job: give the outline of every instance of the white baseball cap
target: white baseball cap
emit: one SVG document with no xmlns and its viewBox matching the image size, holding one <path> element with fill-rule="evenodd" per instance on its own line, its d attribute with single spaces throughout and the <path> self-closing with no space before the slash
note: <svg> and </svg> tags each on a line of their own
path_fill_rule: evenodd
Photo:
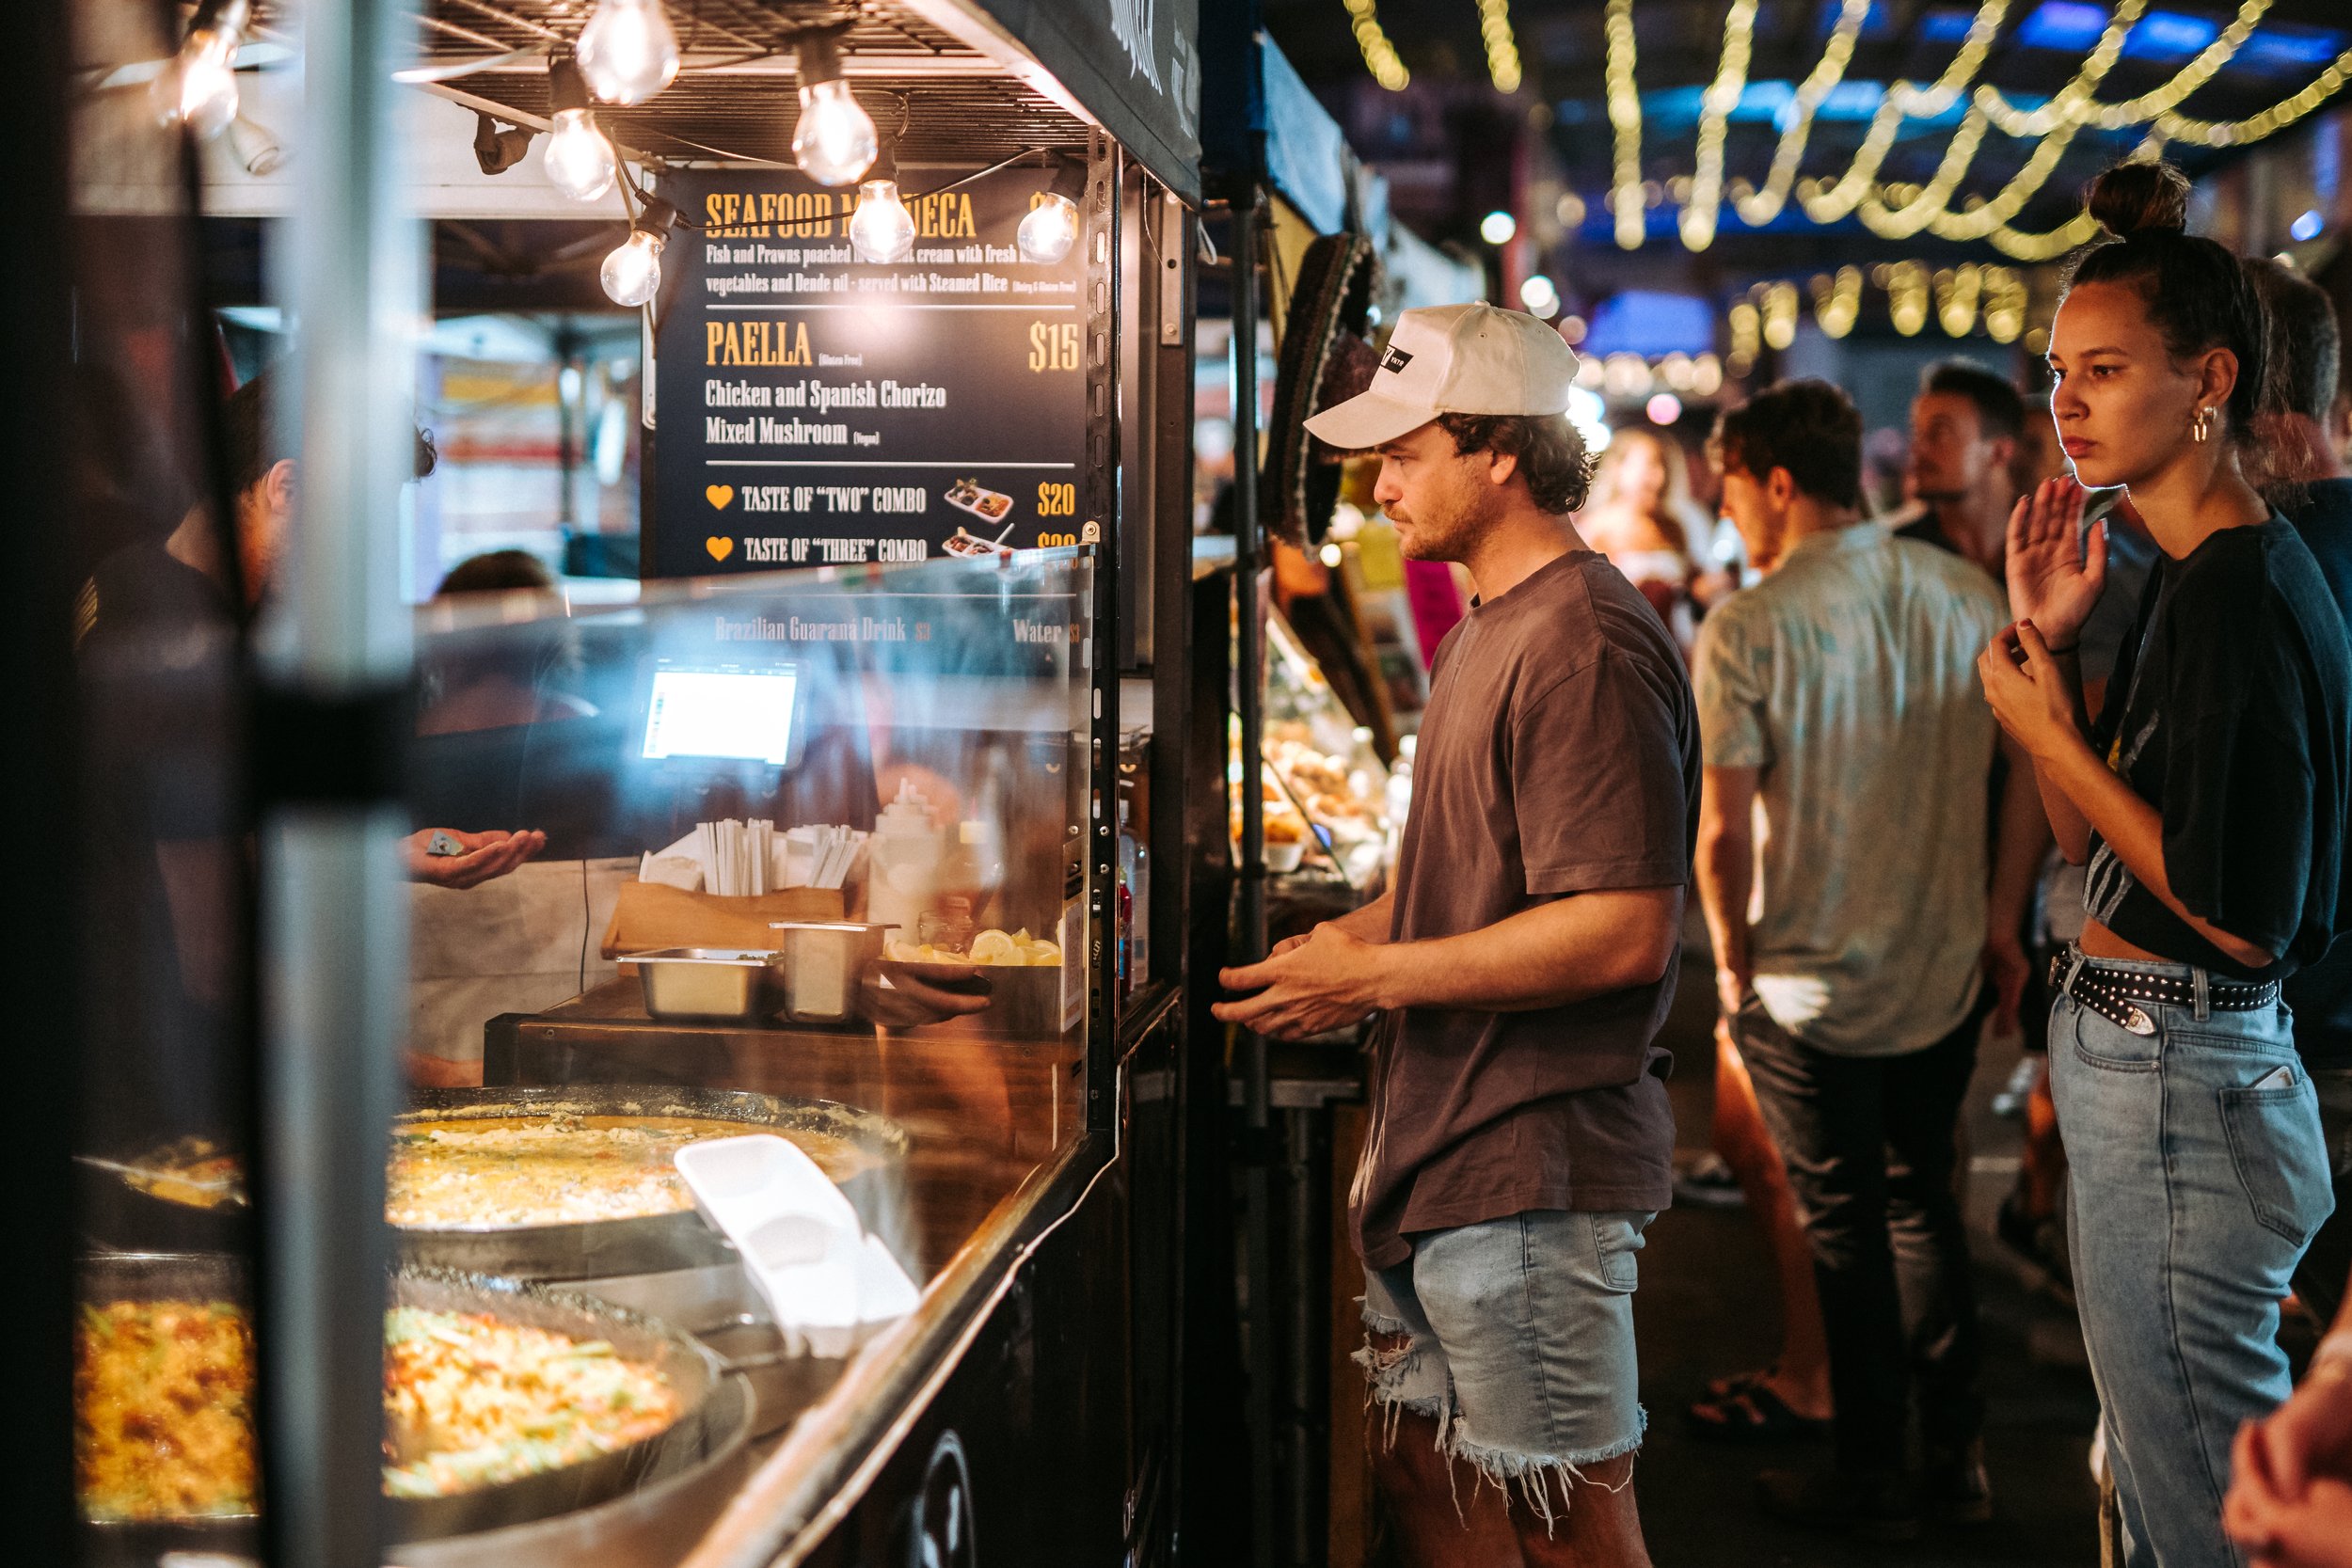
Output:
<svg viewBox="0 0 2352 1568">
<path fill-rule="evenodd" d="M 1318 439 L 1344 451 L 1364 451 L 1400 437 L 1447 413 L 1489 416 L 1551 416 L 1565 413 L 1580 361 L 1557 330 L 1533 316 L 1479 303 L 1408 309 L 1400 315 L 1369 389 L 1306 420 L 1306 429 Z"/>
</svg>

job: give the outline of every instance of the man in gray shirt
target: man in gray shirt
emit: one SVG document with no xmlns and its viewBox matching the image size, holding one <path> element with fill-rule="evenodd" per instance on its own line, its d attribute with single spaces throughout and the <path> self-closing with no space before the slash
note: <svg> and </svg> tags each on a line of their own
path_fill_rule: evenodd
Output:
<svg viewBox="0 0 2352 1568">
<path fill-rule="evenodd" d="M 1725 601 L 1704 623 L 1694 663 L 1706 764 L 1696 874 L 1717 956 L 1720 996 L 1805 1220 L 1831 1354 L 1836 1466 L 1821 1476 L 1770 1472 L 1759 1482 L 1765 1506 L 1783 1516 L 1897 1539 L 1916 1532 L 1920 1501 L 1906 1457 L 1910 1384 L 1916 1368 L 1925 1433 L 1927 1498 L 1948 1517 L 1981 1518 L 1990 1511 L 1979 1451 L 1979 1337 L 1962 1218 L 1952 1186 L 1956 1119 L 1991 997 L 1980 960 L 1988 942 L 1988 791 L 1997 731 L 1974 673 L 1976 657 L 2007 619 L 2000 594 L 1980 570 L 1947 553 L 1861 523 L 1861 418 L 1839 388 L 1813 380 L 1781 386 L 1724 415 L 1716 438 L 1727 512 L 1769 576 Z"/>
</svg>

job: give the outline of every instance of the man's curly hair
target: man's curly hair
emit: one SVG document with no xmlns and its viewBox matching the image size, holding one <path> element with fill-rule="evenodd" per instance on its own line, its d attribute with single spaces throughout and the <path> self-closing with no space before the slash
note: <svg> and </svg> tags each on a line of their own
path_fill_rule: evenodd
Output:
<svg viewBox="0 0 2352 1568">
<path fill-rule="evenodd" d="M 1589 497 L 1595 462 L 1579 433 L 1565 415 L 1547 416 L 1441 414 L 1437 421 L 1454 440 L 1458 454 L 1485 451 L 1518 458 L 1518 474 L 1526 481 L 1534 504 L 1547 513 L 1564 515 L 1581 511 Z"/>
</svg>

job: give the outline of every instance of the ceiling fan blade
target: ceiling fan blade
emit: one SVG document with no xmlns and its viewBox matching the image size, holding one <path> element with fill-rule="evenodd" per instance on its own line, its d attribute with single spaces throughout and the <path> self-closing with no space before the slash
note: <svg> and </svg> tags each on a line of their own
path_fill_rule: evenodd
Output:
<svg viewBox="0 0 2352 1568">
<path fill-rule="evenodd" d="M 540 51 L 536 46 L 511 51 L 503 54 L 441 61 L 403 69 L 392 73 L 392 80 L 405 85 L 424 85 L 457 80 L 481 71 L 524 63 L 539 55 Z"/>
</svg>

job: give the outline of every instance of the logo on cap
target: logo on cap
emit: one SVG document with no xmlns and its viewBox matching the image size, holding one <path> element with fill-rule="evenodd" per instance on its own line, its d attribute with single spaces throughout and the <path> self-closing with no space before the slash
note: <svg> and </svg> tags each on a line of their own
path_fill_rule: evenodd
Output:
<svg viewBox="0 0 2352 1568">
<path fill-rule="evenodd" d="M 1386 372 L 1401 373 L 1410 363 L 1414 356 L 1391 344 L 1386 350 L 1380 362 L 1379 369 Z"/>
</svg>

